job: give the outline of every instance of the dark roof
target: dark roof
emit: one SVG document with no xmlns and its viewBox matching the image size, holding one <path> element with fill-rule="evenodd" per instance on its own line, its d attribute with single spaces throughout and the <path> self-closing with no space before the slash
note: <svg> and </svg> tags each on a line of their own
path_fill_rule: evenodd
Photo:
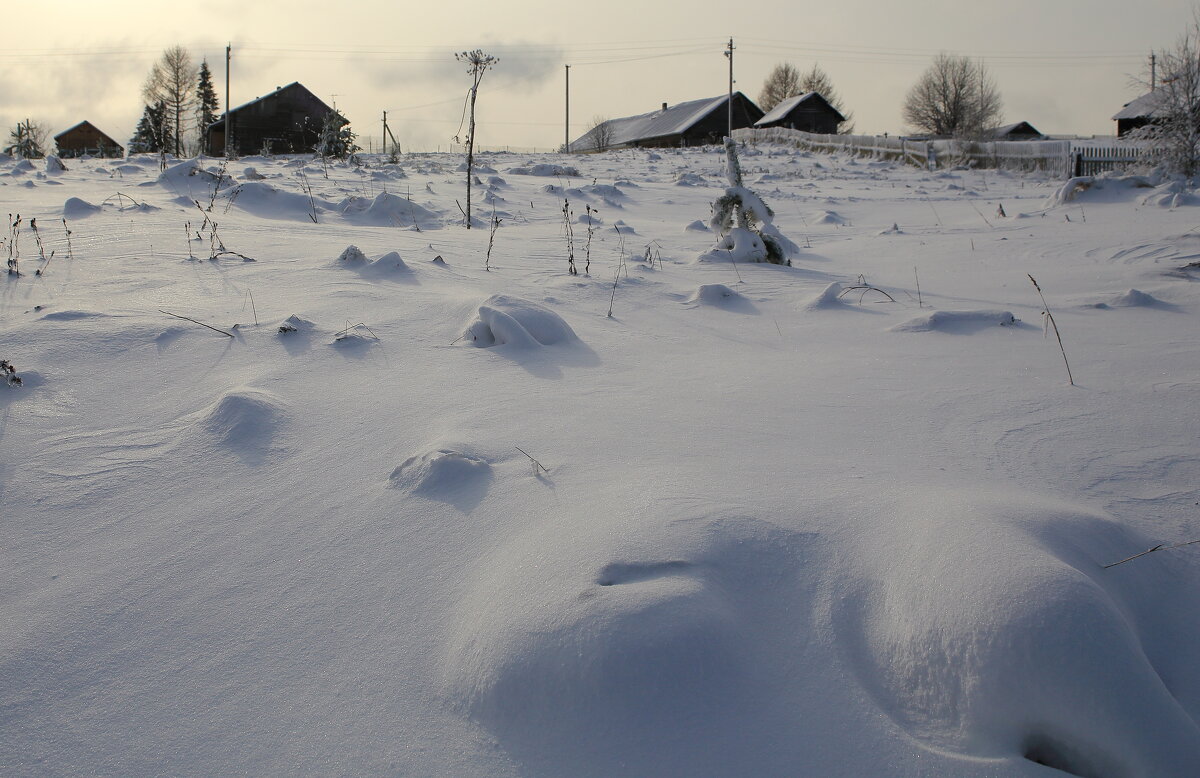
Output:
<svg viewBox="0 0 1200 778">
<path fill-rule="evenodd" d="M 242 110 L 267 100 L 281 95 L 286 92 L 299 91 L 310 99 L 324 108 L 326 113 L 334 111 L 308 89 L 298 82 L 293 82 L 285 86 L 279 87 L 266 95 L 256 98 L 228 111 L 232 115 Z M 224 114 L 208 125 L 208 129 L 224 125 Z M 349 124 L 349 121 L 342 117 L 342 124 Z"/>
<path fill-rule="evenodd" d="M 985 132 L 986 137 L 1001 138 L 1008 136 L 1028 136 L 1045 137 L 1037 129 L 1027 122 L 1021 121 L 990 129 Z"/>
<path fill-rule="evenodd" d="M 82 128 L 86 126 L 90 127 L 98 134 L 115 146 L 120 147 L 120 144 L 105 133 L 96 128 L 90 121 L 84 120 L 61 132 L 54 136 L 54 140 L 56 141 L 75 130 Z"/>
<path fill-rule="evenodd" d="M 602 124 L 610 130 L 607 147 L 616 147 L 635 142 L 669 137 L 685 133 L 716 110 L 725 108 L 729 98 L 727 94 L 718 97 L 689 101 L 641 115 L 608 120 Z M 586 140 L 596 132 L 594 128 L 569 145 L 572 150 L 591 149 Z M 749 101 L 741 92 L 735 92 L 734 96 Z"/>
<path fill-rule="evenodd" d="M 793 110 L 804 103 L 806 110 L 819 110 L 826 111 L 836 116 L 839 122 L 845 121 L 845 117 L 822 96 L 816 92 L 810 92 L 787 98 L 779 103 L 770 111 L 754 124 L 757 126 L 763 126 L 783 120 Z"/>
</svg>

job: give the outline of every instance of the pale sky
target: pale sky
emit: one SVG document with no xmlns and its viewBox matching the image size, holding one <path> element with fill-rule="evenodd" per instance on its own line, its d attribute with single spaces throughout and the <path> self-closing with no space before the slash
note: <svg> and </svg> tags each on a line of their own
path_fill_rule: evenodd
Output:
<svg viewBox="0 0 1200 778">
<path fill-rule="evenodd" d="M 1048 134 L 1113 134 L 1112 115 L 1141 92 L 1129 82 L 1145 70 L 1151 50 L 1171 47 L 1191 20 L 1191 8 L 1179 0 L 1010 0 L 989 4 L 949 0 L 909 0 L 905 2 L 777 0 L 728 4 L 614 1 L 563 4 L 527 0 L 438 2 L 214 0 L 197 4 L 112 0 L 102 3 L 67 0 L 55 4 L 11 3 L 4 16 L 5 46 L 0 52 L 0 122 L 6 132 L 25 117 L 43 122 L 54 134 L 86 118 L 124 145 L 142 113 L 141 83 L 163 49 L 178 43 L 209 64 L 225 107 L 225 43 L 233 44 L 231 100 L 234 107 L 296 80 L 348 116 L 364 147 L 379 144 L 383 110 L 403 150 L 444 150 L 458 132 L 469 77 L 452 53 L 478 47 L 501 58 L 481 86 L 477 109 L 479 145 L 553 151 L 565 138 L 565 65 L 570 65 L 570 138 L 577 138 L 599 117 L 612 118 L 644 113 L 662 105 L 724 94 L 728 85 L 727 41 L 734 38 L 735 87 L 756 100 L 768 71 L 782 61 L 804 70 L 820 62 L 863 133 L 903 133 L 903 96 L 940 51 L 982 58 L 1002 91 L 1005 122 L 1025 120 Z"/>
</svg>

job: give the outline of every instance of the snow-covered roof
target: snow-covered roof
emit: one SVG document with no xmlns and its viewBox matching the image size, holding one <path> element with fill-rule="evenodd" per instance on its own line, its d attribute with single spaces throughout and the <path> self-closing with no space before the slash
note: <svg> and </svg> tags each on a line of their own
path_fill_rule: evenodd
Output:
<svg viewBox="0 0 1200 778">
<path fill-rule="evenodd" d="M 1042 136 L 1043 134 L 1026 121 L 1021 121 L 989 129 L 985 133 L 986 136 L 996 138 L 1002 138 L 1017 131 L 1016 134 L 1021 135 L 1033 135 Z"/>
<path fill-rule="evenodd" d="M 1126 104 L 1121 111 L 1115 114 L 1111 119 L 1115 120 L 1146 118 L 1152 118 L 1161 109 L 1165 92 L 1158 90 L 1145 94 Z"/>
<path fill-rule="evenodd" d="M 793 110 L 802 103 L 815 99 L 821 103 L 838 116 L 839 121 L 844 121 L 845 117 L 822 96 L 816 92 L 809 92 L 784 99 L 758 121 L 754 126 L 762 126 L 782 120 Z"/>
<path fill-rule="evenodd" d="M 603 125 L 609 133 L 606 146 L 615 147 L 635 142 L 681 134 L 685 132 L 718 108 L 725 108 L 729 95 L 722 95 L 718 97 L 689 101 L 641 115 L 608 120 Z M 588 139 L 596 134 L 598 128 L 594 128 L 569 145 L 572 151 L 591 149 Z"/>
</svg>

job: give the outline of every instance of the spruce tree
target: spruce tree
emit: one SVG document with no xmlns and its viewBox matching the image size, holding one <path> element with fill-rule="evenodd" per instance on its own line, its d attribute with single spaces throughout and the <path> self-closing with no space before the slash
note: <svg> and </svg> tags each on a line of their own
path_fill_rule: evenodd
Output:
<svg viewBox="0 0 1200 778">
<path fill-rule="evenodd" d="M 212 82 L 211 72 L 205 59 L 199 69 L 197 92 L 197 125 L 202 153 L 209 154 L 207 129 L 218 117 L 219 101 Z"/>
<path fill-rule="evenodd" d="M 146 105 L 141 118 L 129 143 L 129 153 L 156 153 L 173 146 L 173 139 L 167 116 L 167 111 L 165 103 L 160 102 L 153 105 Z"/>
</svg>

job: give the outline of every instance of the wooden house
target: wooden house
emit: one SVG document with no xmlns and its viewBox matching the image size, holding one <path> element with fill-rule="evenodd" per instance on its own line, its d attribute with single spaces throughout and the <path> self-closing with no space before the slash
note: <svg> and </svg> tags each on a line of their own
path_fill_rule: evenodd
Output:
<svg viewBox="0 0 1200 778">
<path fill-rule="evenodd" d="M 1122 137 L 1134 130 L 1152 123 L 1159 118 L 1162 111 L 1165 94 L 1162 90 L 1147 93 L 1126 104 L 1122 109 L 1111 118 L 1117 122 L 1117 137 Z"/>
<path fill-rule="evenodd" d="M 317 144 L 323 122 L 332 109 L 301 84 L 294 82 L 231 110 L 206 128 L 208 147 L 214 156 L 224 155 L 227 117 L 232 128 L 232 152 L 239 156 L 263 153 L 300 153 L 312 151 Z M 349 123 L 344 119 L 339 119 L 342 125 Z"/>
<path fill-rule="evenodd" d="M 78 157 L 86 155 L 101 157 L 123 157 L 125 152 L 122 146 L 89 122 L 85 120 L 54 136 L 58 156 L 66 158 Z"/>
<path fill-rule="evenodd" d="M 1022 121 L 987 130 L 984 134 L 985 139 L 993 141 L 1021 141 L 1042 140 L 1047 137 L 1027 122 Z"/>
<path fill-rule="evenodd" d="M 727 134 L 729 127 L 729 95 L 686 102 L 673 106 L 663 103 L 660 110 L 640 115 L 608 120 L 593 128 L 569 145 L 571 152 L 587 152 L 615 148 L 642 147 L 684 147 L 718 143 Z M 732 129 L 748 128 L 763 115 L 760 108 L 740 92 L 734 92 Z"/>
<path fill-rule="evenodd" d="M 754 124 L 755 128 L 768 128 L 777 127 L 797 130 L 817 134 L 836 134 L 840 124 L 847 119 L 821 95 L 813 91 L 784 99 Z"/>
</svg>

